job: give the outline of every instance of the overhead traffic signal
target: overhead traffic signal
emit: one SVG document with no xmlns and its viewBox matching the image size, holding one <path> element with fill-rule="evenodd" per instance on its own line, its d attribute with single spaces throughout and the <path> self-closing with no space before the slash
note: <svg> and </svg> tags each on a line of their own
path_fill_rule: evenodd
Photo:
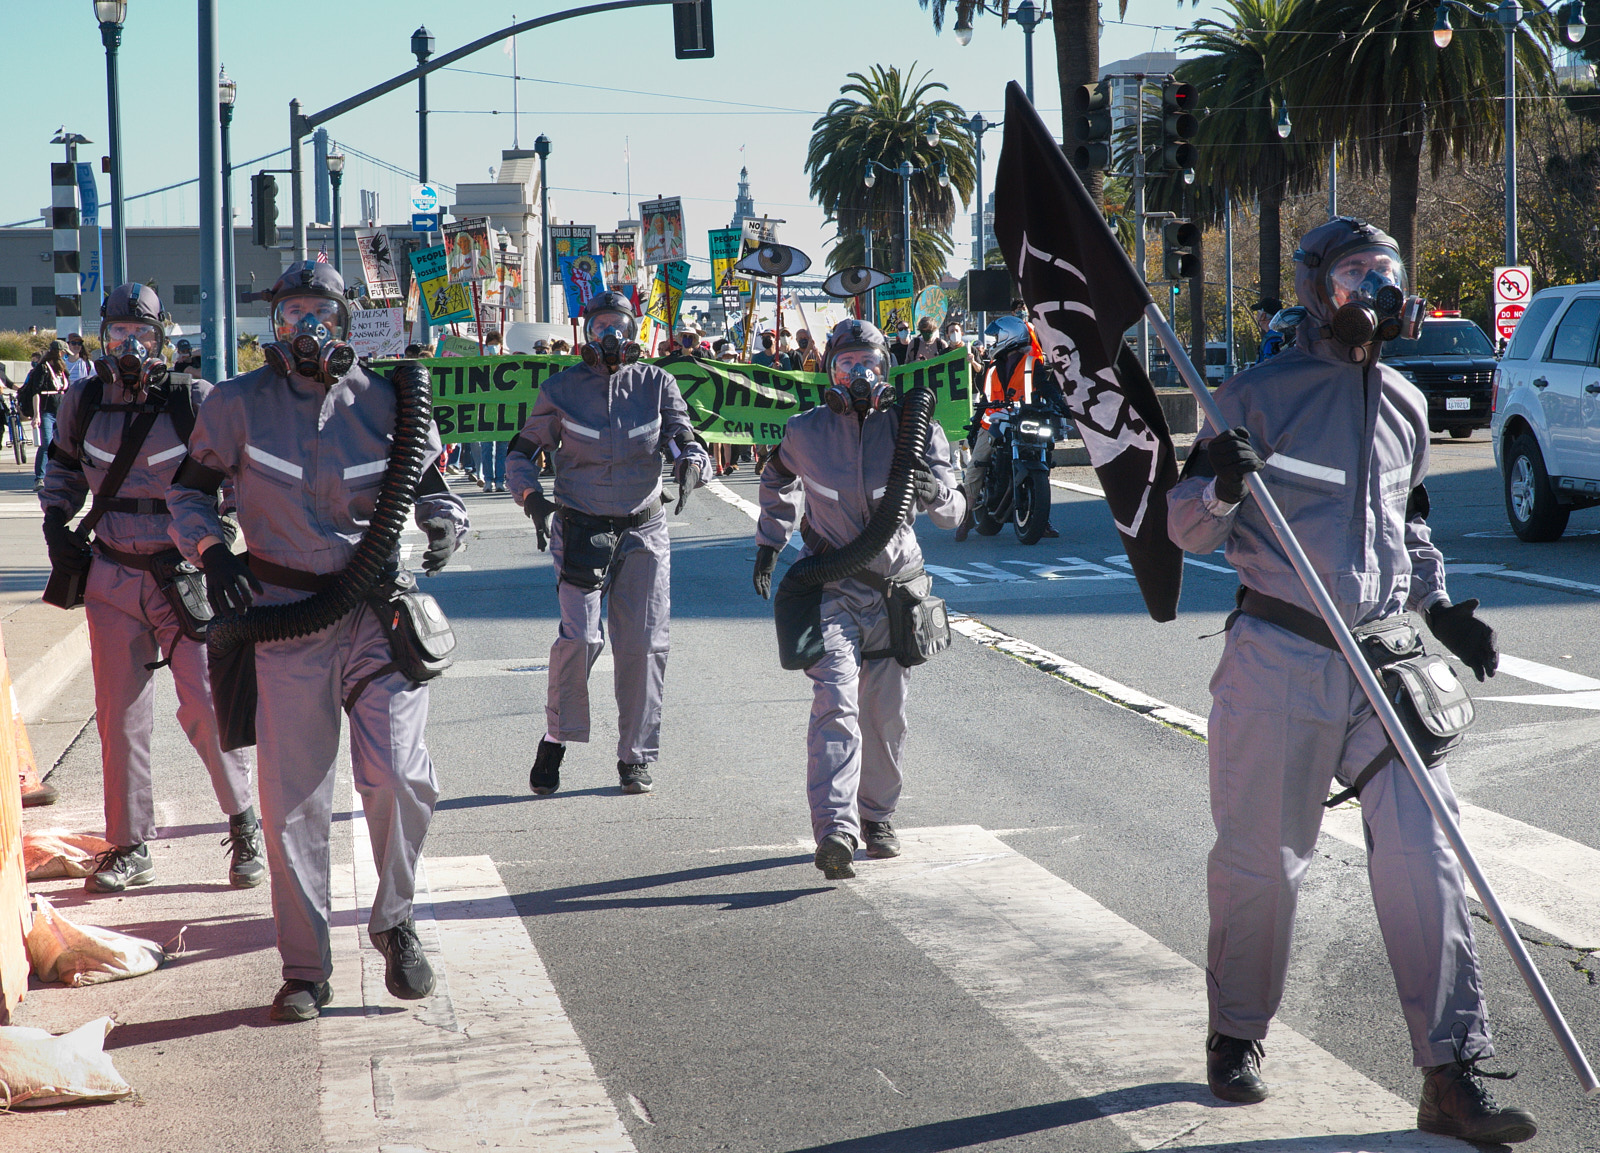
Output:
<svg viewBox="0 0 1600 1153">
<path fill-rule="evenodd" d="M 711 0 L 675 0 L 673 9 L 675 56 L 679 59 L 712 58 L 714 50 Z"/>
<path fill-rule="evenodd" d="M 1162 90 L 1161 142 L 1154 166 L 1156 171 L 1181 172 L 1195 168 L 1197 152 L 1190 140 L 1199 131 L 1199 121 L 1194 113 L 1199 95 L 1193 85 L 1174 81 L 1166 81 Z"/>
<path fill-rule="evenodd" d="M 1191 278 L 1199 273 L 1200 262 L 1195 250 L 1201 241 L 1201 230 L 1198 225 L 1186 220 L 1170 220 L 1163 225 L 1162 234 L 1164 279 L 1174 282 Z"/>
<path fill-rule="evenodd" d="M 263 172 L 251 176 L 251 201 L 252 243 L 262 247 L 274 247 L 277 243 L 277 184 L 274 176 Z"/>
<path fill-rule="evenodd" d="M 1109 80 L 1080 86 L 1074 96 L 1077 113 L 1076 132 L 1079 143 L 1073 154 L 1073 162 L 1080 171 L 1102 170 L 1110 166 L 1111 157 L 1112 116 L 1111 112 L 1112 92 Z"/>
</svg>

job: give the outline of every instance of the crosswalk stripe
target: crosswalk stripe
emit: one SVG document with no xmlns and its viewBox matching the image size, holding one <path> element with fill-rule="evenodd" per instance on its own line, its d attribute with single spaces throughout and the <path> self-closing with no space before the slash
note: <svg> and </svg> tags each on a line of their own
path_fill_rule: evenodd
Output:
<svg viewBox="0 0 1600 1153">
<path fill-rule="evenodd" d="M 849 889 L 886 918 L 943 972 L 1132 1139 L 1139 1149 L 1282 1148 L 1326 1153 L 1468 1150 L 1464 1143 L 1414 1132 L 1416 1108 L 1365 1077 L 1300 1034 L 1276 1022 L 1268 1039 L 1264 1074 L 1273 1090 L 1266 1102 L 1244 1108 L 1217 1108 L 1205 1087 L 1203 1043 L 1208 1025 L 1204 971 L 978 826 L 898 829 L 905 855 L 865 866 Z"/>
<path fill-rule="evenodd" d="M 351 788 L 352 861 L 333 872 L 335 990 L 347 990 L 351 974 L 361 974 L 361 1014 L 327 1013 L 316 1023 L 322 1058 L 321 1118 L 325 1147 L 331 1153 L 418 1149 L 452 1153 L 494 1148 L 559 1153 L 635 1153 L 635 1147 L 560 1003 L 559 997 L 490 856 L 426 859 L 419 863 L 413 918 L 439 983 L 432 997 L 417 1003 L 397 1002 L 383 988 L 383 960 L 366 939 L 366 923 L 377 881 L 359 796 Z"/>
</svg>

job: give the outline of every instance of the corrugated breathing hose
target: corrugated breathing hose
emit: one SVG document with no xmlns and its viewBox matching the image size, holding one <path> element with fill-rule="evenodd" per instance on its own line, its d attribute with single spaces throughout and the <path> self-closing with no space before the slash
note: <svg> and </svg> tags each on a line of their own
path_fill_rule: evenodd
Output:
<svg viewBox="0 0 1600 1153">
<path fill-rule="evenodd" d="M 207 645 L 213 656 L 222 656 L 242 644 L 275 642 L 306 636 L 326 628 L 355 609 L 389 569 L 429 458 L 427 436 L 432 418 L 430 376 L 425 366 L 409 361 L 396 366 L 390 377 L 396 396 L 396 418 L 392 447 L 370 521 L 352 559 L 329 587 L 305 599 L 285 604 L 255 606 L 241 616 L 215 618 L 207 630 Z"/>
<path fill-rule="evenodd" d="M 822 584 L 837 582 L 863 571 L 884 551 L 898 527 L 911 512 L 914 498 L 913 468 L 925 455 L 936 399 L 934 393 L 926 387 L 917 387 L 908 394 L 901 407 L 894 452 L 885 494 L 861 533 L 853 540 L 840 548 L 801 558 L 790 567 L 780 584 L 780 592 L 787 585 L 790 592 Z"/>
</svg>

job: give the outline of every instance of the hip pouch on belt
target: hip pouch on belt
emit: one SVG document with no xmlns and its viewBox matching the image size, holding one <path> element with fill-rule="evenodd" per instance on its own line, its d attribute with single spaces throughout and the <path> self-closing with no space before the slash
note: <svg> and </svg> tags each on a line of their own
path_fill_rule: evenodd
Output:
<svg viewBox="0 0 1600 1153">
<path fill-rule="evenodd" d="M 561 579 L 579 588 L 592 591 L 601 587 L 612 563 L 620 536 L 616 522 L 618 518 L 594 517 L 563 507 L 558 512 L 562 529 L 562 558 L 560 572 Z"/>
<path fill-rule="evenodd" d="M 931 594 L 931 577 L 920 566 L 884 579 L 870 573 L 857 574 L 857 579 L 878 588 L 885 596 L 890 638 L 888 649 L 863 652 L 863 660 L 893 658 L 903 667 L 916 667 L 950 646 L 952 640 L 945 601 Z"/>
<path fill-rule="evenodd" d="M 1475 708 L 1468 690 L 1441 656 L 1425 653 L 1422 636 L 1405 615 L 1353 627 L 1353 634 L 1370 666 L 1377 672 L 1385 692 L 1419 754 L 1429 763 L 1436 762 L 1458 745 L 1475 718 Z M 1239 613 L 1260 618 L 1321 646 L 1338 651 L 1337 643 L 1321 618 L 1294 605 L 1241 586 L 1237 598 L 1239 609 L 1229 619 L 1229 627 Z M 1355 796 L 1395 753 L 1392 742 L 1358 775 L 1351 787 L 1324 802 L 1329 808 Z"/>
<path fill-rule="evenodd" d="M 184 636 L 193 641 L 203 642 L 214 614 L 207 597 L 204 574 L 185 560 L 177 549 L 170 549 L 150 556 L 150 571 L 160 591 L 174 611 Z"/>
<path fill-rule="evenodd" d="M 435 598 L 417 589 L 415 577 L 403 569 L 371 595 L 368 601 L 385 632 L 395 669 L 414 682 L 425 682 L 441 676 L 453 663 L 452 653 L 456 644 L 452 628 Z"/>
</svg>

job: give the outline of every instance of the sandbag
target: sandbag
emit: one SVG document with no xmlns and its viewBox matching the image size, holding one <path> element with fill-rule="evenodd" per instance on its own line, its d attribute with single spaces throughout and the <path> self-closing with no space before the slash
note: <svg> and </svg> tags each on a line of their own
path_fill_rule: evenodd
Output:
<svg viewBox="0 0 1600 1153">
<path fill-rule="evenodd" d="M 146 974 L 160 967 L 166 959 L 163 949 L 153 942 L 101 927 L 77 925 L 56 911 L 45 896 L 35 893 L 36 915 L 26 940 L 28 954 L 35 974 L 41 981 L 62 983 L 75 987 Z"/>
<path fill-rule="evenodd" d="M 27 881 L 87 877 L 95 871 L 95 859 L 113 847 L 109 842 L 97 836 L 55 829 L 23 834 L 23 857 Z"/>
<path fill-rule="evenodd" d="M 83 1102 L 110 1101 L 130 1096 L 133 1088 L 116 1072 L 109 1054 L 104 1053 L 104 1040 L 114 1024 L 110 1017 L 101 1017 L 59 1037 L 40 1029 L 14 1026 L 0 1027 L 0 1110 L 15 1108 L 39 1108 Z"/>
</svg>

